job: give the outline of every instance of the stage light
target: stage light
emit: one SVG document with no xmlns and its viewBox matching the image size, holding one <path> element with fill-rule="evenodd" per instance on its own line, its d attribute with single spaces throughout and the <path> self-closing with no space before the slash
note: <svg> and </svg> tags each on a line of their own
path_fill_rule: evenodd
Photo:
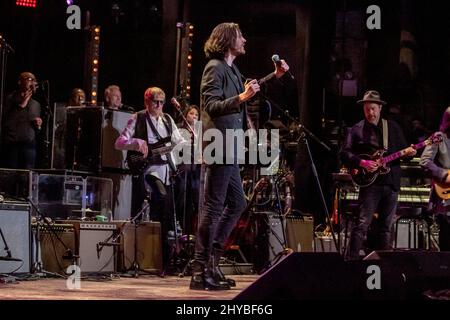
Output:
<svg viewBox="0 0 450 320">
<path fill-rule="evenodd" d="M 71 0 L 66 0 L 66 4 L 69 6 L 74 4 L 72 3 L 75 1 Z"/>
<path fill-rule="evenodd" d="M 20 6 L 27 7 L 36 8 L 37 4 L 37 0 L 16 0 L 16 6 Z"/>
</svg>

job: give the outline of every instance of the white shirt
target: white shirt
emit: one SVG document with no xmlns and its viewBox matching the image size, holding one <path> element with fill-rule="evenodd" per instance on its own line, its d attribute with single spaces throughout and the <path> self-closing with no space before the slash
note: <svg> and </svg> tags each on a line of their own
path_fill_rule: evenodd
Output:
<svg viewBox="0 0 450 320">
<path fill-rule="evenodd" d="M 137 118 L 137 114 L 134 114 L 132 118 L 128 121 L 127 125 L 115 143 L 115 148 L 119 150 L 129 150 L 138 151 L 141 145 L 145 143 L 152 144 L 158 142 L 158 137 L 155 135 L 147 120 L 146 122 L 148 139 L 145 141 L 141 139 L 132 137 L 134 136 Z M 158 178 L 166 185 L 170 185 L 170 165 L 167 164 L 157 165 L 150 165 L 146 170 L 145 174 L 150 174 Z M 161 137 L 164 138 L 168 136 L 168 133 L 163 121 L 163 115 L 157 118 L 151 115 L 150 114 L 150 119 Z M 171 140 L 173 144 L 185 143 L 186 142 L 181 135 L 172 117 L 168 116 L 171 124 L 167 124 L 172 127 L 172 133 Z M 175 165 L 174 157 L 171 151 L 170 156 L 172 161 Z M 167 155 L 160 156 L 163 160 L 167 160 Z"/>
</svg>

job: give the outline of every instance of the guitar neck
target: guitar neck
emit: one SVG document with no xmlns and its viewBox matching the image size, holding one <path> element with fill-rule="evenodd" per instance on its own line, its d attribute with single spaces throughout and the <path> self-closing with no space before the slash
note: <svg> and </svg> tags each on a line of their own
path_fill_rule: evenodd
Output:
<svg viewBox="0 0 450 320">
<path fill-rule="evenodd" d="M 406 150 L 409 148 L 404 148 L 406 149 L 403 149 L 390 155 L 383 158 L 383 163 L 388 163 L 402 157 L 406 154 Z M 424 141 L 417 144 L 413 145 L 413 149 L 417 150 L 423 148 L 427 143 L 427 141 Z"/>
</svg>

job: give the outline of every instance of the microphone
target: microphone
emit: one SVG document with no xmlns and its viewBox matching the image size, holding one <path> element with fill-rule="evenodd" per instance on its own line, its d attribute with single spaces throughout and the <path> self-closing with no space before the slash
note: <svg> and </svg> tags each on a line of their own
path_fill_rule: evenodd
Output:
<svg viewBox="0 0 450 320">
<path fill-rule="evenodd" d="M 102 251 L 103 247 L 107 246 L 109 247 L 120 246 L 120 243 L 104 242 L 100 242 L 96 244 L 97 252 L 97 256 L 99 260 L 100 258 L 100 252 Z"/>
<path fill-rule="evenodd" d="M 278 66 L 281 66 L 281 60 L 278 54 L 274 54 L 271 58 L 274 63 Z M 291 78 L 292 79 L 294 79 L 294 77 L 288 69 L 286 72 Z"/>
<path fill-rule="evenodd" d="M 181 110 L 181 106 L 180 104 L 175 97 L 172 97 L 171 99 L 171 103 L 179 110 Z"/>
<path fill-rule="evenodd" d="M 22 261 L 22 259 L 15 258 L 8 256 L 3 256 L 5 257 L 0 257 L 0 261 Z"/>
</svg>

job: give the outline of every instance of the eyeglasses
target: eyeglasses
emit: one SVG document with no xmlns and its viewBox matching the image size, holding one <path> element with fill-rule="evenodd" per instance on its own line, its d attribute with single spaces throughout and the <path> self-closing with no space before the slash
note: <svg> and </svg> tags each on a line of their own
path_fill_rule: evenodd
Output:
<svg viewBox="0 0 450 320">
<path fill-rule="evenodd" d="M 154 104 L 156 104 L 154 105 L 160 104 L 164 105 L 165 104 L 165 100 L 155 100 L 151 99 L 150 101 Z"/>
</svg>

